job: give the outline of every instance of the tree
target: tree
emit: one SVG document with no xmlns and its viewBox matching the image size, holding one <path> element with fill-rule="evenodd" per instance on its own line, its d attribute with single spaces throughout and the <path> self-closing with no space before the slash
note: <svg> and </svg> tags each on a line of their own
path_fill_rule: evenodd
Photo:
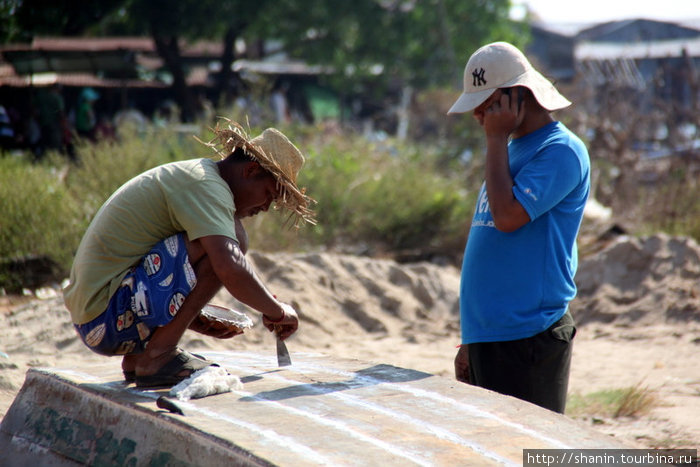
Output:
<svg viewBox="0 0 700 467">
<path fill-rule="evenodd" d="M 191 121 L 195 113 L 195 105 L 191 94 L 186 84 L 186 72 L 182 59 L 180 47 L 181 39 L 192 41 L 197 39 L 214 38 L 222 40 L 223 50 L 217 84 L 218 94 L 228 100 L 232 97 L 230 82 L 235 79 L 230 66 L 236 58 L 235 49 L 236 40 L 244 34 L 248 27 L 260 19 L 268 0 L 258 0 L 254 2 L 243 0 L 216 1 L 210 0 L 180 0 L 176 2 L 165 0 L 125 0 L 123 11 L 119 18 L 112 18 L 111 24 L 107 26 L 110 31 L 122 31 L 142 33 L 147 31 L 153 38 L 157 50 L 173 77 L 173 87 L 177 101 L 182 110 L 182 120 Z"/>
<path fill-rule="evenodd" d="M 185 81 L 186 73 L 180 49 L 182 39 L 219 38 L 224 44 L 218 83 L 220 93 L 226 95 L 229 83 L 234 77 L 230 65 L 236 59 L 234 46 L 237 38 L 245 38 L 249 45 L 261 38 L 282 40 L 286 51 L 291 56 L 315 64 L 325 65 L 336 71 L 329 82 L 337 89 L 350 93 L 359 91 L 367 81 L 378 95 L 392 88 L 432 86 L 459 83 L 464 62 L 471 52 L 484 43 L 493 40 L 508 40 L 517 44 L 522 41 L 524 26 L 508 20 L 510 0 L 274 0 L 177 0 L 102 0 L 98 2 L 38 0 L 15 0 L 17 20 L 23 30 L 32 34 L 43 33 L 75 35 L 90 31 L 99 34 L 148 34 L 152 36 L 157 49 L 173 77 L 173 88 L 186 122 L 194 116 L 194 105 Z"/>
<path fill-rule="evenodd" d="M 82 34 L 87 28 L 106 17 L 122 4 L 124 0 L 102 0 L 98 2 L 84 2 L 80 0 L 65 0 L 58 2 L 51 0 L 3 0 L 1 4 L 2 23 L 9 21 L 16 29 L 13 37 L 7 37 L 8 40 L 25 39 L 31 40 L 34 35 L 45 34 L 64 36 L 77 36 Z"/>
<path fill-rule="evenodd" d="M 504 39 L 520 46 L 527 37 L 526 26 L 509 20 L 510 0 L 354 0 L 350 2 L 342 0 L 329 0 L 322 2 L 310 0 L 277 0 L 266 21 L 264 37 L 278 37 L 284 41 L 284 48 L 291 56 L 315 64 L 325 65 L 335 72 L 326 78 L 332 87 L 349 97 L 355 94 L 362 94 L 370 100 L 381 101 L 392 95 L 398 109 L 398 129 L 406 131 L 408 127 L 407 118 L 412 90 L 443 86 L 461 86 L 462 71 L 468 57 L 477 48 L 487 42 Z"/>
<path fill-rule="evenodd" d="M 522 42 L 524 28 L 508 19 L 510 0 L 494 0 L 487 2 L 476 0 L 356 0 L 349 2 L 342 0 L 330 0 L 323 2 L 291 0 L 278 0 L 267 22 L 267 36 L 283 38 L 286 50 L 292 55 L 314 63 L 331 65 L 342 79 L 375 76 L 380 69 L 386 81 L 399 80 L 418 88 L 453 83 L 457 75 L 460 82 L 464 63 L 473 50 L 491 40 L 508 40 L 517 43 Z"/>
<path fill-rule="evenodd" d="M 21 38 L 29 40 L 36 35 L 78 36 L 88 33 L 96 35 L 137 35 L 148 34 L 153 38 L 156 49 L 173 78 L 172 87 L 184 121 L 190 121 L 194 118 L 195 108 L 194 100 L 186 83 L 186 72 L 181 53 L 181 39 L 221 38 L 224 42 L 221 71 L 218 79 L 220 93 L 225 93 L 232 78 L 231 64 L 235 58 L 235 42 L 249 24 L 253 23 L 260 13 L 267 0 L 259 0 L 254 3 L 243 0 L 235 1 L 183 0 L 175 2 L 163 0 L 102 0 L 98 2 L 85 2 L 78 0 L 68 0 L 61 2 L 49 0 L 0 0 L 0 11 L 3 27 L 0 32 L 5 40 Z"/>
<path fill-rule="evenodd" d="M 17 24 L 16 15 L 18 3 L 18 0 L 0 0 L 0 44 L 15 42 L 21 42 L 24 38 L 21 29 Z"/>
</svg>

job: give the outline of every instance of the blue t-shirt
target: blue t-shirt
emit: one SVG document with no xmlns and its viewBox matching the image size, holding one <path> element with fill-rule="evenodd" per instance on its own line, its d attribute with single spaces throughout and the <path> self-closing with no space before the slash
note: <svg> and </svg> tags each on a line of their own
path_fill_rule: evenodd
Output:
<svg viewBox="0 0 700 467">
<path fill-rule="evenodd" d="M 590 186 L 590 164 L 587 150 L 580 139 L 559 122 L 553 122 L 529 134 L 511 141 L 508 146 L 510 171 L 514 181 L 513 193 L 529 215 L 531 221 L 514 232 L 507 233 L 496 230 L 490 209 L 485 184 L 481 188 L 470 230 L 462 267 L 460 302 L 462 343 L 510 341 L 530 337 L 546 329 L 562 317 L 576 293 L 574 278 L 578 262 L 576 240 Z"/>
</svg>

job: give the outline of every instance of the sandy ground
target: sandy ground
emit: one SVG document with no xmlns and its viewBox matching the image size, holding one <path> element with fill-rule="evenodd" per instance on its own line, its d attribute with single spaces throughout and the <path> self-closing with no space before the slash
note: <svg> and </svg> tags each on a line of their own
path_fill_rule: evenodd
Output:
<svg viewBox="0 0 700 467">
<path fill-rule="evenodd" d="M 700 247 L 692 240 L 659 235 L 643 239 L 617 238 L 582 260 L 577 278 L 581 294 L 571 305 L 579 326 L 575 344 L 569 395 L 583 396 L 596 392 L 637 386 L 649 389 L 657 403 L 647 414 L 620 418 L 584 412 L 574 417 L 596 429 L 638 447 L 700 448 L 700 272 Z M 306 351 L 412 368 L 452 379 L 453 359 L 459 339 L 457 301 L 459 274 L 453 267 L 424 264 L 402 265 L 389 261 L 321 253 L 268 255 L 252 251 L 249 255 L 261 277 L 280 298 L 293 304 L 302 318 L 300 331 L 287 342 L 293 360 L 295 351 Z M 28 367 L 75 367 L 88 372 L 90 364 L 106 359 L 87 350 L 75 335 L 57 287 L 38 290 L 33 297 L 0 296 L 0 416 L 4 416 L 21 386 Z M 223 341 L 187 332 L 182 346 L 190 350 L 254 350 L 274 354 L 274 339 L 260 324 L 258 313 L 246 311 L 257 324 L 244 335 Z M 223 292 L 212 302 L 244 309 Z M 116 369 L 121 360 L 112 358 Z"/>
</svg>

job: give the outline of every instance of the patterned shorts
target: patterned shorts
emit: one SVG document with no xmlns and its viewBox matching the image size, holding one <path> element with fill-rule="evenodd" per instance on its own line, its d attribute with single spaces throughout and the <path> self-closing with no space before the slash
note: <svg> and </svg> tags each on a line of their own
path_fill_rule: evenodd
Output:
<svg viewBox="0 0 700 467">
<path fill-rule="evenodd" d="M 94 352 L 104 355 L 122 355 L 143 352 L 154 329 L 169 323 L 177 313 L 181 305 L 196 283 L 196 277 L 188 258 L 184 233 L 179 233 L 156 244 L 142 259 L 137 266 L 133 267 L 123 279 L 120 287 L 111 298 L 105 311 L 95 319 L 85 324 L 75 326 L 84 343 Z"/>
</svg>

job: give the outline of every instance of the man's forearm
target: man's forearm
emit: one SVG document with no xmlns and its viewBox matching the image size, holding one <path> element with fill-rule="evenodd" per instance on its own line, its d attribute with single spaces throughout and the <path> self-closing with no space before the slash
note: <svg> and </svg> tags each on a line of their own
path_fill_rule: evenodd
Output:
<svg viewBox="0 0 700 467">
<path fill-rule="evenodd" d="M 504 232 L 512 232 L 523 226 L 530 220 L 529 216 L 518 200 L 514 197 L 513 190 L 514 182 L 510 172 L 508 153 L 507 138 L 488 136 L 487 141 L 486 170 L 486 188 L 491 212 L 496 228 Z"/>
<path fill-rule="evenodd" d="M 510 206 L 514 198 L 512 193 L 513 181 L 510 172 L 508 161 L 507 139 L 499 137 L 487 137 L 486 172 L 485 177 L 486 183 L 486 187 L 491 213 L 497 228 L 501 230 L 504 223 L 507 223 Z"/>
<path fill-rule="evenodd" d="M 239 247 L 234 241 L 230 240 L 223 245 L 218 244 L 213 252 L 208 252 L 214 272 L 225 288 L 239 301 L 259 311 L 273 321 L 282 316 L 282 308 L 280 304 L 264 285 L 255 272 Z"/>
</svg>

